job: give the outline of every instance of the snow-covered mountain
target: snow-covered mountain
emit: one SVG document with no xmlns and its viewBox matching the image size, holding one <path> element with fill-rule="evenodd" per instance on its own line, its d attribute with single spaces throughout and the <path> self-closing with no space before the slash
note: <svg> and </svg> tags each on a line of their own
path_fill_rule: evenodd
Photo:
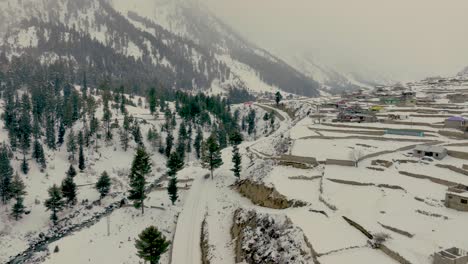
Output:
<svg viewBox="0 0 468 264">
<path fill-rule="evenodd" d="M 391 79 L 378 75 L 374 73 L 358 71 L 359 70 L 351 71 L 347 71 L 338 67 L 334 67 L 320 61 L 310 54 L 299 54 L 301 55 L 289 56 L 284 56 L 287 62 L 305 75 L 315 80 L 321 84 L 324 91 L 334 93 L 338 93 L 344 91 L 348 91 L 362 89 L 373 89 L 374 85 L 392 83 Z"/>
<path fill-rule="evenodd" d="M 248 42 L 237 34 L 209 11 L 198 3 L 190 0 L 58 0 L 0 0 L 0 46 L 6 57 L 28 55 L 44 64 L 65 63 L 69 68 L 67 72 L 71 79 L 78 79 L 85 70 L 90 82 L 99 83 L 99 80 L 110 77 L 129 86 L 146 86 L 159 83 L 168 88 L 199 89 L 216 91 L 225 90 L 232 87 L 248 89 L 255 92 L 282 90 L 293 93 L 311 96 L 316 96 L 321 85 L 280 59 Z"/>
</svg>

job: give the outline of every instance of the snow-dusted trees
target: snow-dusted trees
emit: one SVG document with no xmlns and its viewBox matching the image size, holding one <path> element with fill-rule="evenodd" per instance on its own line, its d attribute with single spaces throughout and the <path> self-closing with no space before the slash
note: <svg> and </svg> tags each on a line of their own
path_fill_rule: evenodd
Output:
<svg viewBox="0 0 468 264">
<path fill-rule="evenodd" d="M 177 152 L 172 152 L 167 162 L 168 171 L 167 173 L 169 177 L 168 192 L 171 201 L 173 205 L 178 198 L 177 178 L 177 174 L 184 166 L 184 161 L 182 156 Z"/>
<path fill-rule="evenodd" d="M 11 183 L 12 185 L 13 170 L 12 166 L 11 166 L 7 147 L 4 145 L 0 147 L 0 195 L 1 199 L 4 204 L 12 198 L 12 188 Z"/>
<path fill-rule="evenodd" d="M 135 246 L 137 250 L 137 255 L 146 262 L 147 260 L 151 264 L 155 264 L 159 263 L 160 257 L 163 254 L 168 250 L 170 244 L 157 228 L 152 225 L 144 230 L 139 234 L 138 238 L 135 243 Z"/>
<path fill-rule="evenodd" d="M 13 179 L 11 186 L 11 191 L 12 195 L 15 200 L 15 202 L 12 207 L 12 211 L 11 214 L 15 219 L 16 220 L 20 219 L 25 212 L 25 207 L 23 203 L 24 201 L 24 195 L 26 194 L 25 187 L 24 183 L 23 182 L 18 174 L 17 173 Z"/>
<path fill-rule="evenodd" d="M 110 190 L 111 183 L 110 178 L 107 172 L 105 170 L 101 175 L 98 181 L 95 186 L 98 191 L 100 194 L 100 199 L 104 198 L 109 192 Z"/>
<path fill-rule="evenodd" d="M 46 208 L 52 212 L 50 219 L 53 221 L 54 225 L 56 224 L 58 219 L 57 214 L 57 213 L 63 209 L 64 203 L 62 199 L 62 195 L 60 189 L 57 185 L 54 184 L 48 191 L 49 197 L 45 202 L 45 204 Z"/>
<path fill-rule="evenodd" d="M 239 131 L 235 131 L 230 135 L 229 139 L 231 143 L 233 146 L 232 156 L 233 168 L 230 170 L 233 171 L 235 177 L 240 178 L 241 166 L 242 158 L 239 152 L 239 150 L 238 145 L 242 143 L 243 140 L 242 135 Z"/>
<path fill-rule="evenodd" d="M 204 168 L 209 169 L 210 171 L 211 177 L 213 180 L 213 174 L 214 170 L 220 167 L 223 163 L 221 156 L 221 151 L 216 135 L 213 133 L 202 146 L 202 159 L 201 157 L 203 169 Z"/>
<path fill-rule="evenodd" d="M 151 171 L 152 166 L 150 157 L 144 148 L 139 147 L 134 158 L 129 176 L 130 180 L 130 194 L 128 198 L 133 201 L 134 207 L 138 209 L 141 208 L 143 215 L 144 211 L 144 200 L 146 197 L 145 191 L 146 185 L 146 177 Z"/>
<path fill-rule="evenodd" d="M 75 135 L 73 130 L 71 130 L 68 136 L 67 141 L 67 150 L 69 153 L 69 160 L 75 161 L 75 156 L 77 148 L 77 144 Z"/>
</svg>

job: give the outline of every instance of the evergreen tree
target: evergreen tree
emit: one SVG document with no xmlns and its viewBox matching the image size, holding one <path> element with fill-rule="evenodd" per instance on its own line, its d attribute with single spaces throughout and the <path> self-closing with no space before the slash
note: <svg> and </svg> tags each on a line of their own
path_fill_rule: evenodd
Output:
<svg viewBox="0 0 468 264">
<path fill-rule="evenodd" d="M 105 170 L 101 175 L 98 181 L 95 186 L 98 191 L 100 194 L 100 199 L 104 198 L 109 192 L 110 191 L 111 181 L 109 176 L 107 172 Z"/>
<path fill-rule="evenodd" d="M 203 140 L 203 133 L 200 127 L 198 127 L 197 130 L 197 134 L 194 141 L 194 147 L 196 154 L 196 156 L 199 160 L 201 157 L 201 147 Z"/>
<path fill-rule="evenodd" d="M 63 122 L 60 122 L 58 136 L 58 142 L 57 142 L 60 147 L 64 142 L 64 140 L 65 132 L 66 132 L 65 127 Z"/>
<path fill-rule="evenodd" d="M 73 130 L 71 130 L 68 136 L 67 141 L 67 150 L 69 153 L 70 154 L 69 159 L 71 160 L 75 160 L 75 154 L 77 149 L 75 135 Z"/>
<path fill-rule="evenodd" d="M 55 150 L 56 148 L 55 126 L 55 125 L 54 121 L 52 117 L 47 117 L 46 126 L 46 142 L 49 149 Z"/>
<path fill-rule="evenodd" d="M 25 207 L 23 203 L 24 201 L 24 195 L 26 194 L 25 187 L 25 186 L 18 174 L 16 174 L 11 184 L 11 192 L 16 201 L 12 208 L 12 212 L 11 214 L 15 219 L 16 220 L 20 219 L 25 212 Z"/>
<path fill-rule="evenodd" d="M 20 141 L 21 151 L 22 149 L 23 154 L 26 154 L 30 148 L 31 142 L 31 132 L 32 134 L 31 119 L 30 114 L 31 106 L 28 94 L 24 93 L 22 96 L 21 109 L 21 114 L 18 126 L 18 133 L 17 135 Z"/>
<path fill-rule="evenodd" d="M 8 150 L 6 146 L 5 145 L 0 148 L 0 196 L 4 204 L 12 198 L 12 188 L 11 184 L 13 175 L 13 169 L 10 163 L 10 160 L 8 154 Z"/>
<path fill-rule="evenodd" d="M 127 150 L 129 146 L 129 141 L 130 121 L 130 117 L 125 113 L 124 117 L 123 124 L 120 135 L 121 143 L 121 145 L 124 151 L 128 151 Z"/>
<path fill-rule="evenodd" d="M 145 190 L 146 185 L 146 181 L 145 177 L 151 172 L 151 166 L 152 166 L 150 158 L 145 149 L 141 147 L 139 147 L 133 161 L 132 166 L 129 177 L 130 179 L 130 194 L 128 198 L 133 201 L 135 209 L 142 208 L 142 214 L 144 214 L 144 201 L 146 197 Z"/>
<path fill-rule="evenodd" d="M 242 135 L 239 131 L 235 130 L 230 136 L 229 139 L 231 143 L 233 146 L 232 156 L 233 168 L 230 170 L 233 171 L 235 177 L 240 178 L 241 166 L 242 158 L 239 152 L 239 150 L 238 145 L 242 143 L 243 139 Z"/>
<path fill-rule="evenodd" d="M 45 169 L 46 167 L 46 161 L 44 151 L 41 143 L 36 139 L 34 143 L 33 148 L 32 158 L 36 160 L 36 161 L 41 167 L 41 169 Z"/>
<path fill-rule="evenodd" d="M 251 135 L 255 130 L 255 126 L 256 112 L 253 108 L 249 113 L 247 120 L 248 124 L 248 130 L 247 130 L 249 135 Z"/>
<path fill-rule="evenodd" d="M 282 96 L 280 92 L 281 91 L 277 91 L 275 95 L 275 101 L 277 106 L 279 106 L 279 104 L 283 97 Z"/>
<path fill-rule="evenodd" d="M 211 174 L 211 178 L 213 179 L 213 171 L 221 166 L 223 163 L 221 156 L 221 150 L 218 144 L 218 141 L 215 135 L 216 134 L 211 134 L 211 135 L 203 145 L 202 148 L 202 158 L 201 156 L 202 164 L 203 168 L 209 169 Z"/>
<path fill-rule="evenodd" d="M 178 189 L 177 184 L 178 182 L 177 177 L 174 176 L 170 178 L 168 186 L 168 191 L 169 197 L 172 203 L 172 205 L 174 205 L 178 198 Z"/>
<path fill-rule="evenodd" d="M 169 131 L 168 130 L 168 134 L 166 138 L 166 143 L 165 154 L 168 158 L 169 157 L 172 150 L 174 138 L 171 132 Z"/>
<path fill-rule="evenodd" d="M 232 156 L 233 168 L 230 170 L 233 171 L 235 177 L 240 178 L 241 166 L 242 158 L 239 152 L 239 149 L 237 145 L 234 145 L 233 147 Z"/>
<path fill-rule="evenodd" d="M 22 171 L 24 175 L 28 174 L 29 170 L 29 165 L 25 156 L 23 156 L 23 158 L 21 168 Z"/>
<path fill-rule="evenodd" d="M 79 155 L 78 168 L 82 171 L 86 168 L 85 161 L 83 146 L 84 144 L 84 139 L 82 131 L 80 131 L 78 136 L 79 150 Z"/>
<path fill-rule="evenodd" d="M 176 176 L 178 171 L 179 171 L 183 168 L 184 164 L 184 163 L 183 159 L 179 153 L 175 152 L 172 152 L 167 162 L 168 171 L 167 173 L 170 178 L 168 188 L 168 193 L 171 201 L 174 206 L 175 202 L 178 198 L 177 178 Z"/>
<path fill-rule="evenodd" d="M 192 124 L 190 121 L 189 126 L 187 136 L 186 152 L 189 153 L 193 152 L 192 151 L 192 135 L 193 133 Z"/>
<path fill-rule="evenodd" d="M 148 98 L 148 102 L 150 111 L 152 115 L 156 112 L 157 104 L 156 92 L 155 88 L 151 88 L 149 91 Z"/>
<path fill-rule="evenodd" d="M 110 140 L 112 139 L 111 126 L 112 113 L 109 107 L 109 101 L 108 97 L 109 95 L 104 94 L 103 97 L 104 108 L 103 109 L 103 117 L 102 119 L 105 125 L 106 129 L 106 140 Z"/>
<path fill-rule="evenodd" d="M 154 152 L 156 150 L 160 141 L 159 135 L 158 134 L 156 130 L 157 129 L 150 128 L 148 131 L 147 135 L 147 139 L 150 143 L 151 146 Z"/>
<path fill-rule="evenodd" d="M 184 161 L 178 153 L 174 152 L 172 152 L 167 162 L 168 172 L 167 171 L 168 176 L 172 177 L 176 176 L 177 172 L 181 170 L 184 166 Z"/>
<path fill-rule="evenodd" d="M 52 211 L 52 213 L 50 219 L 53 221 L 54 225 L 56 224 L 58 219 L 57 214 L 60 210 L 61 211 L 64 205 L 64 201 L 62 199 L 62 195 L 60 189 L 57 185 L 54 184 L 48 191 L 49 197 L 45 202 L 46 209 Z"/>
<path fill-rule="evenodd" d="M 166 239 L 159 231 L 156 227 L 150 226 L 144 230 L 139 234 L 138 238 L 135 243 L 135 246 L 137 250 L 137 255 L 146 262 L 147 260 L 151 264 L 155 264 L 159 263 L 161 255 L 165 253 L 168 249 L 170 244 Z"/>
<path fill-rule="evenodd" d="M 15 199 L 16 201 L 13 205 L 12 209 L 12 213 L 11 214 L 15 219 L 16 220 L 20 219 L 25 212 L 24 199 L 23 197 L 19 197 Z"/>
<path fill-rule="evenodd" d="M 69 177 L 73 178 L 77 175 L 77 171 L 76 170 L 72 164 L 70 164 L 68 171 L 66 173 L 67 177 Z"/>
<path fill-rule="evenodd" d="M 75 183 L 74 182 L 73 177 L 67 176 L 66 176 L 64 180 L 62 182 L 61 189 L 63 197 L 66 198 L 68 204 L 70 204 L 74 205 L 76 202 L 77 192 L 76 188 L 77 188 Z"/>
<path fill-rule="evenodd" d="M 140 126 L 137 120 L 135 120 L 134 123 L 132 131 L 132 134 L 134 138 L 135 144 L 136 142 L 138 146 L 143 146 L 143 139 Z"/>
</svg>

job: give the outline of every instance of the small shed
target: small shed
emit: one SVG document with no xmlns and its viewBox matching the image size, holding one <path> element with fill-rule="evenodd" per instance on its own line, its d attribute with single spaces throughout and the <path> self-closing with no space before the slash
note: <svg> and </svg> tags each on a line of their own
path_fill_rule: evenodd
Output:
<svg viewBox="0 0 468 264">
<path fill-rule="evenodd" d="M 434 256 L 433 264 L 468 264 L 468 252 L 465 251 L 459 248 L 454 247 L 438 252 L 435 253 Z"/>
<path fill-rule="evenodd" d="M 451 117 L 446 119 L 444 123 L 445 123 L 445 127 L 448 128 L 461 129 L 466 126 L 467 121 L 465 118 L 458 116 L 453 116 Z"/>
<path fill-rule="evenodd" d="M 440 160 L 447 156 L 447 149 L 439 146 L 425 145 L 417 145 L 414 149 L 413 151 L 413 155 L 417 157 L 431 157 Z"/>
<path fill-rule="evenodd" d="M 449 208 L 460 211 L 464 211 L 468 212 L 468 186 L 462 185 L 463 184 L 458 184 L 458 185 L 448 188 L 447 193 L 446 191 L 445 205 L 448 209 Z"/>
</svg>

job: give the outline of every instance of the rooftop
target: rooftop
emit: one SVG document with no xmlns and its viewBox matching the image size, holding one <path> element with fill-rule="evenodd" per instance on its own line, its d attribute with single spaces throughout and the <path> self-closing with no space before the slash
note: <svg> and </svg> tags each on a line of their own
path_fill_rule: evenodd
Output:
<svg viewBox="0 0 468 264">
<path fill-rule="evenodd" d="M 448 117 L 447 121 L 465 121 L 465 118 L 463 117 L 457 116 L 453 116 L 449 118 Z"/>
<path fill-rule="evenodd" d="M 446 151 L 446 149 L 444 148 L 439 146 L 423 145 L 417 145 L 414 150 L 427 152 L 442 153 Z"/>
</svg>

